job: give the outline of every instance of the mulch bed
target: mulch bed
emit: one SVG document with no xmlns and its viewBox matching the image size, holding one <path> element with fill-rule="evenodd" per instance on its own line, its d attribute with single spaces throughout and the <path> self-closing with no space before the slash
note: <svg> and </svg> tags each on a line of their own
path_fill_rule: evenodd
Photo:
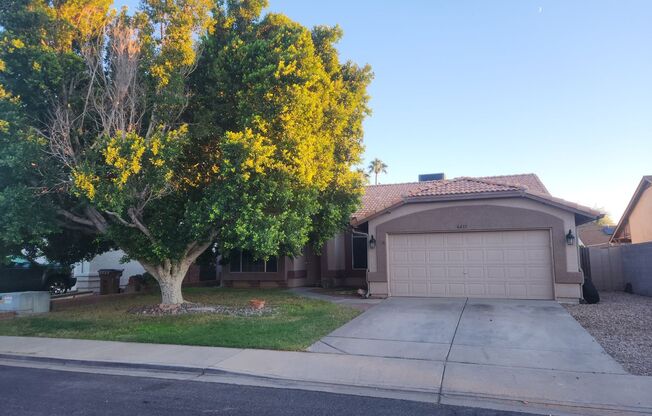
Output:
<svg viewBox="0 0 652 416">
<path fill-rule="evenodd" d="M 652 376 L 652 297 L 639 296 L 622 292 L 600 292 L 601 300 L 598 304 L 586 304 L 564 305 L 569 312 L 600 344 L 605 350 L 629 372 L 635 375 Z"/>
<path fill-rule="evenodd" d="M 215 314 L 231 316 L 239 316 L 244 317 L 269 315 L 274 313 L 274 309 L 270 307 L 254 308 L 250 306 L 242 307 L 233 307 L 221 305 L 207 305 L 203 304 L 187 302 L 179 305 L 166 305 L 160 304 L 137 306 L 128 309 L 128 313 L 136 315 L 157 317 L 164 316 L 191 314 Z"/>
</svg>

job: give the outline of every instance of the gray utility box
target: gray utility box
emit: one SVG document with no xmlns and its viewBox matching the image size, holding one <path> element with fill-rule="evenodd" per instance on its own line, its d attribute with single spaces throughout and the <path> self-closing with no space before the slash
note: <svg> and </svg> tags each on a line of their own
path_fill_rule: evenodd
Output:
<svg viewBox="0 0 652 416">
<path fill-rule="evenodd" d="M 50 311 L 50 293 L 46 291 L 29 291 L 24 292 L 0 293 L 0 312 L 14 312 L 18 315 L 26 315 L 42 313 L 46 313 Z"/>
</svg>

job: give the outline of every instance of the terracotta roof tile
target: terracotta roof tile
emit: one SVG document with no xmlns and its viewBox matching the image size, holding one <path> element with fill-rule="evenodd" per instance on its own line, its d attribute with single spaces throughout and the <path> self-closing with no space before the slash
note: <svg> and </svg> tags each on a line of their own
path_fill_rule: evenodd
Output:
<svg viewBox="0 0 652 416">
<path fill-rule="evenodd" d="M 491 192 L 497 192 L 525 190 L 526 188 L 522 186 L 502 184 L 496 181 L 490 181 L 479 178 L 470 178 L 462 177 L 449 180 L 432 181 L 423 185 L 420 189 L 411 192 L 405 197 L 415 198 L 419 197 L 467 194 Z"/>
<path fill-rule="evenodd" d="M 352 221 L 358 223 L 375 214 L 402 203 L 407 199 L 417 200 L 421 198 L 479 194 L 509 192 L 519 192 L 576 210 L 593 214 L 593 210 L 558 198 L 552 197 L 536 174 L 522 174 L 520 175 L 510 175 L 472 178 L 468 177 L 430 181 L 367 186 L 363 195 L 360 208 L 352 216 Z"/>
<path fill-rule="evenodd" d="M 372 185 L 366 186 L 364 195 L 361 200 L 361 207 L 351 217 L 359 219 L 365 218 L 402 201 L 404 196 L 424 185 L 424 182 L 414 182 L 412 183 L 404 183 L 381 185 Z"/>
<path fill-rule="evenodd" d="M 605 226 L 594 222 L 582 225 L 577 228 L 578 235 L 582 243 L 587 247 L 608 245 L 610 239 L 615 227 L 613 226 Z"/>
<path fill-rule="evenodd" d="M 548 190 L 536 174 L 527 174 L 508 175 L 496 176 L 482 177 L 478 179 L 494 181 L 505 184 L 517 186 L 525 186 L 530 191 L 551 195 Z"/>
</svg>

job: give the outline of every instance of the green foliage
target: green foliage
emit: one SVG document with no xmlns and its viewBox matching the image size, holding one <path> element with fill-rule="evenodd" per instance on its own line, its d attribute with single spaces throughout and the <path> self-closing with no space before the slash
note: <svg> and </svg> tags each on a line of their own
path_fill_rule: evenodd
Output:
<svg viewBox="0 0 652 416">
<path fill-rule="evenodd" d="M 342 36 L 339 28 L 317 27 L 311 31 L 283 15 L 271 14 L 259 20 L 256 14 L 241 11 L 248 3 L 230 2 L 229 7 L 217 12 L 215 29 L 203 42 L 205 50 L 190 81 L 195 95 L 188 113 L 191 130 L 211 153 L 221 156 L 217 162 L 219 169 L 215 182 L 219 187 L 211 203 L 213 213 L 234 226 L 221 229 L 217 241 L 222 252 L 242 247 L 261 256 L 298 253 L 307 242 L 317 247 L 347 224 L 350 214 L 358 204 L 363 177 L 350 167 L 359 162 L 362 149 L 362 120 L 368 113 L 366 88 L 371 79 L 370 67 L 361 68 L 349 63 L 340 64 L 334 44 Z"/>
<path fill-rule="evenodd" d="M 375 184 L 378 184 L 378 175 L 382 173 L 387 173 L 387 170 L 388 166 L 381 160 L 377 158 L 373 159 L 368 166 L 367 170 L 369 174 L 374 174 L 375 182 Z"/>
<path fill-rule="evenodd" d="M 184 272 L 174 265 L 185 265 L 214 243 L 220 252 L 245 248 L 260 257 L 282 254 L 297 255 L 308 242 L 316 247 L 345 227 L 362 193 L 363 174 L 351 168 L 359 163 L 362 150 L 362 121 L 369 112 L 366 89 L 372 77 L 370 68 L 339 61 L 335 44 L 343 34 L 340 28 L 319 26 L 310 30 L 280 14 L 260 15 L 266 0 L 230 0 L 214 4 L 208 0 L 144 0 L 142 10 L 131 16 L 110 9 L 110 0 L 13 0 L 0 7 L 0 248 L 9 252 L 29 245 L 43 250 L 59 248 L 51 255 L 67 259 L 80 258 L 107 246 L 117 246 L 159 278 Z M 70 233 L 78 233 L 85 237 L 68 239 Z"/>
</svg>

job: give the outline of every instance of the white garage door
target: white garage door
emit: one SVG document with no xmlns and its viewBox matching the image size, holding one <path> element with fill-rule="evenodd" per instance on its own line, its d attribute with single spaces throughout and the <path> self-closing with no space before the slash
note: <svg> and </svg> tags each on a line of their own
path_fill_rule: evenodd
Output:
<svg viewBox="0 0 652 416">
<path fill-rule="evenodd" d="M 548 231 L 530 230 L 524 231 L 462 232 L 458 233 L 402 234 L 388 235 L 390 296 L 458 297 L 532 299 L 553 299 L 552 261 Z"/>
</svg>

